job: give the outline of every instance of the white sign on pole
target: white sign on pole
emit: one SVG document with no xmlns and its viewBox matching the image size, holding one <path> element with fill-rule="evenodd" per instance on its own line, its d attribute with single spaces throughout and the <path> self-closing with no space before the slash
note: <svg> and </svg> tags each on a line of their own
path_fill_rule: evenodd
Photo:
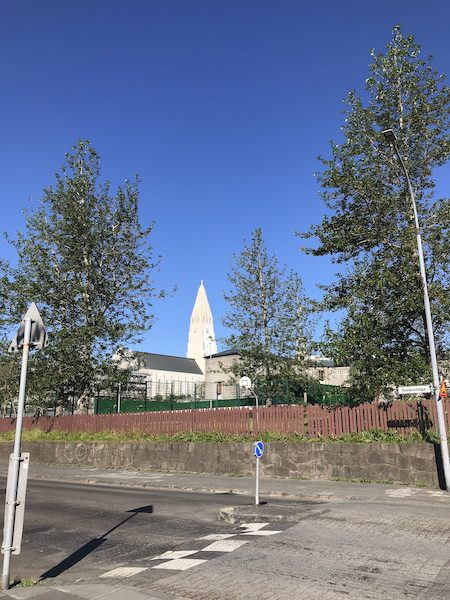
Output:
<svg viewBox="0 0 450 600">
<path fill-rule="evenodd" d="M 28 452 L 20 454 L 19 471 L 17 493 L 17 497 L 15 505 L 13 537 L 12 542 L 12 554 L 20 554 L 24 519 L 25 509 L 25 503 L 27 483 L 29 462 L 30 455 Z M 10 498 L 10 487 L 12 484 L 12 472 L 14 459 L 13 454 L 10 454 L 9 467 L 7 483 L 7 491 L 6 498 Z M 5 511 L 5 525 L 6 527 L 7 511 Z M 2 554 L 4 554 L 4 549 L 2 546 Z"/>
<path fill-rule="evenodd" d="M 432 393 L 433 389 L 433 385 L 420 385 L 416 386 L 398 386 L 398 395 L 414 395 L 427 394 Z"/>
</svg>

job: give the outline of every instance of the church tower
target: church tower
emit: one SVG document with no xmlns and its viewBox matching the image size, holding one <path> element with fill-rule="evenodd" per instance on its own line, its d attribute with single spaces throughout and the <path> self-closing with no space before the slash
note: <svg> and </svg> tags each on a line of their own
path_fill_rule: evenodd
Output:
<svg viewBox="0 0 450 600">
<path fill-rule="evenodd" d="M 187 358 L 194 358 L 201 370 L 205 373 L 205 356 L 217 353 L 217 347 L 215 337 L 213 319 L 211 311 L 203 281 L 201 281 L 191 315 L 188 341 Z"/>
</svg>

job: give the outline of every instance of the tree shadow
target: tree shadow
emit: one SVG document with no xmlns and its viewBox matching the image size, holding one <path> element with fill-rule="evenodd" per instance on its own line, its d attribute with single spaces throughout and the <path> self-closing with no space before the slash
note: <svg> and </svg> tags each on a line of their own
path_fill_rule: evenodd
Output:
<svg viewBox="0 0 450 600">
<path fill-rule="evenodd" d="M 127 512 L 132 514 L 110 529 L 98 538 L 94 538 L 82 546 L 58 564 L 48 570 L 40 576 L 40 581 L 50 578 L 55 578 L 75 565 L 107 541 L 109 535 L 136 516 L 137 514 L 144 513 L 150 514 L 153 513 L 153 505 L 148 505 L 138 508 L 129 510 Z"/>
</svg>

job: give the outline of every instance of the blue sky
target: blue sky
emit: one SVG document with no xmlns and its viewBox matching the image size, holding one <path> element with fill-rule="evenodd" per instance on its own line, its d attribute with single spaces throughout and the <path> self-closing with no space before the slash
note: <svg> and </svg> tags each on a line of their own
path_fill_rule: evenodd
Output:
<svg viewBox="0 0 450 600">
<path fill-rule="evenodd" d="M 226 0 L 126 0 L 28 1 L 0 2 L 0 55 L 2 86 L 0 101 L 1 135 L 0 153 L 2 229 L 10 234 L 24 228 L 22 209 L 36 206 L 45 186 L 52 184 L 66 153 L 80 138 L 89 138 L 102 158 L 102 175 L 116 185 L 137 173 L 141 176 L 141 223 L 157 222 L 151 239 L 156 253 L 163 256 L 156 284 L 164 288 L 179 286 L 175 296 L 153 305 L 157 321 L 138 348 L 152 352 L 185 355 L 190 314 L 200 280 L 204 281 L 213 312 L 217 336 L 225 335 L 220 320 L 227 308 L 223 299 L 233 255 L 239 252 L 255 227 L 262 227 L 269 250 L 302 276 L 307 293 L 317 297 L 317 284 L 329 282 L 335 270 L 328 258 L 305 257 L 299 250 L 300 242 L 293 233 L 321 220 L 324 209 L 313 173 L 321 167 L 316 156 L 328 153 L 328 139 L 340 140 L 342 100 L 352 88 L 362 92 L 370 61 L 369 48 L 382 51 L 391 38 L 391 29 L 397 22 L 422 45 L 424 55 L 433 54 L 435 68 L 450 75 L 450 5 L 445 0 L 415 1 L 407 0 L 370 2 Z M 438 173 L 437 195 L 448 195 L 450 168 L 445 166 Z M 0 255 L 13 258 L 11 248 L 1 239 Z"/>
</svg>

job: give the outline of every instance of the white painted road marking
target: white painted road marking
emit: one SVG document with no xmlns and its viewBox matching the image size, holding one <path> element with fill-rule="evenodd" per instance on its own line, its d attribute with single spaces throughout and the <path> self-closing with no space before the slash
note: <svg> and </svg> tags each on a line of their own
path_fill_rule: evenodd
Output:
<svg viewBox="0 0 450 600">
<path fill-rule="evenodd" d="M 418 492 L 409 488 L 400 488 L 398 489 L 390 490 L 386 490 L 386 494 L 391 497 L 394 498 L 402 498 L 409 497 L 417 493 Z"/>
<path fill-rule="evenodd" d="M 257 531 L 267 526 L 270 523 L 245 523 L 239 526 L 249 532 L 252 531 Z"/>
<path fill-rule="evenodd" d="M 180 551 L 168 551 L 162 554 L 152 558 L 151 560 L 170 559 L 178 559 L 183 558 L 189 556 L 199 551 L 195 550 L 182 550 Z"/>
<path fill-rule="evenodd" d="M 157 556 L 149 559 L 153 561 L 160 560 L 165 560 L 162 563 L 152 566 L 153 569 L 160 569 L 182 571 L 195 567 L 211 559 L 185 558 L 201 552 L 216 552 L 229 553 L 249 542 L 249 540 L 235 539 L 230 539 L 241 535 L 252 536 L 268 536 L 283 533 L 280 531 L 263 529 L 270 523 L 266 522 L 264 523 L 245 523 L 240 526 L 241 531 L 232 534 L 226 533 L 211 534 L 195 539 L 199 540 L 212 541 L 209 545 L 204 548 L 193 550 L 185 550 L 167 551 Z M 126 578 L 142 572 L 148 569 L 148 567 L 119 567 L 99 576 L 102 578 L 114 577 L 119 578 Z"/>
<path fill-rule="evenodd" d="M 148 567 L 119 567 L 99 576 L 102 578 L 113 577 L 123 578 L 127 578 L 139 573 L 148 569 Z"/>
<path fill-rule="evenodd" d="M 241 535 L 252 536 L 268 536 L 277 534 L 281 533 L 281 531 L 271 530 L 261 530 L 257 531 L 247 531 L 241 534 Z"/>
<path fill-rule="evenodd" d="M 214 542 L 201 550 L 201 551 L 216 552 L 231 552 L 243 545 L 249 542 L 246 540 L 238 540 L 222 540 Z"/>
<path fill-rule="evenodd" d="M 220 540 L 229 538 L 234 537 L 238 534 L 211 534 L 198 538 L 195 539 L 200 540 L 212 540 L 210 541 L 216 540 Z"/>
<path fill-rule="evenodd" d="M 186 570 L 199 565 L 208 561 L 205 559 L 198 559 L 178 558 L 180 559 L 171 560 L 152 567 L 154 569 L 182 570 Z"/>
</svg>

